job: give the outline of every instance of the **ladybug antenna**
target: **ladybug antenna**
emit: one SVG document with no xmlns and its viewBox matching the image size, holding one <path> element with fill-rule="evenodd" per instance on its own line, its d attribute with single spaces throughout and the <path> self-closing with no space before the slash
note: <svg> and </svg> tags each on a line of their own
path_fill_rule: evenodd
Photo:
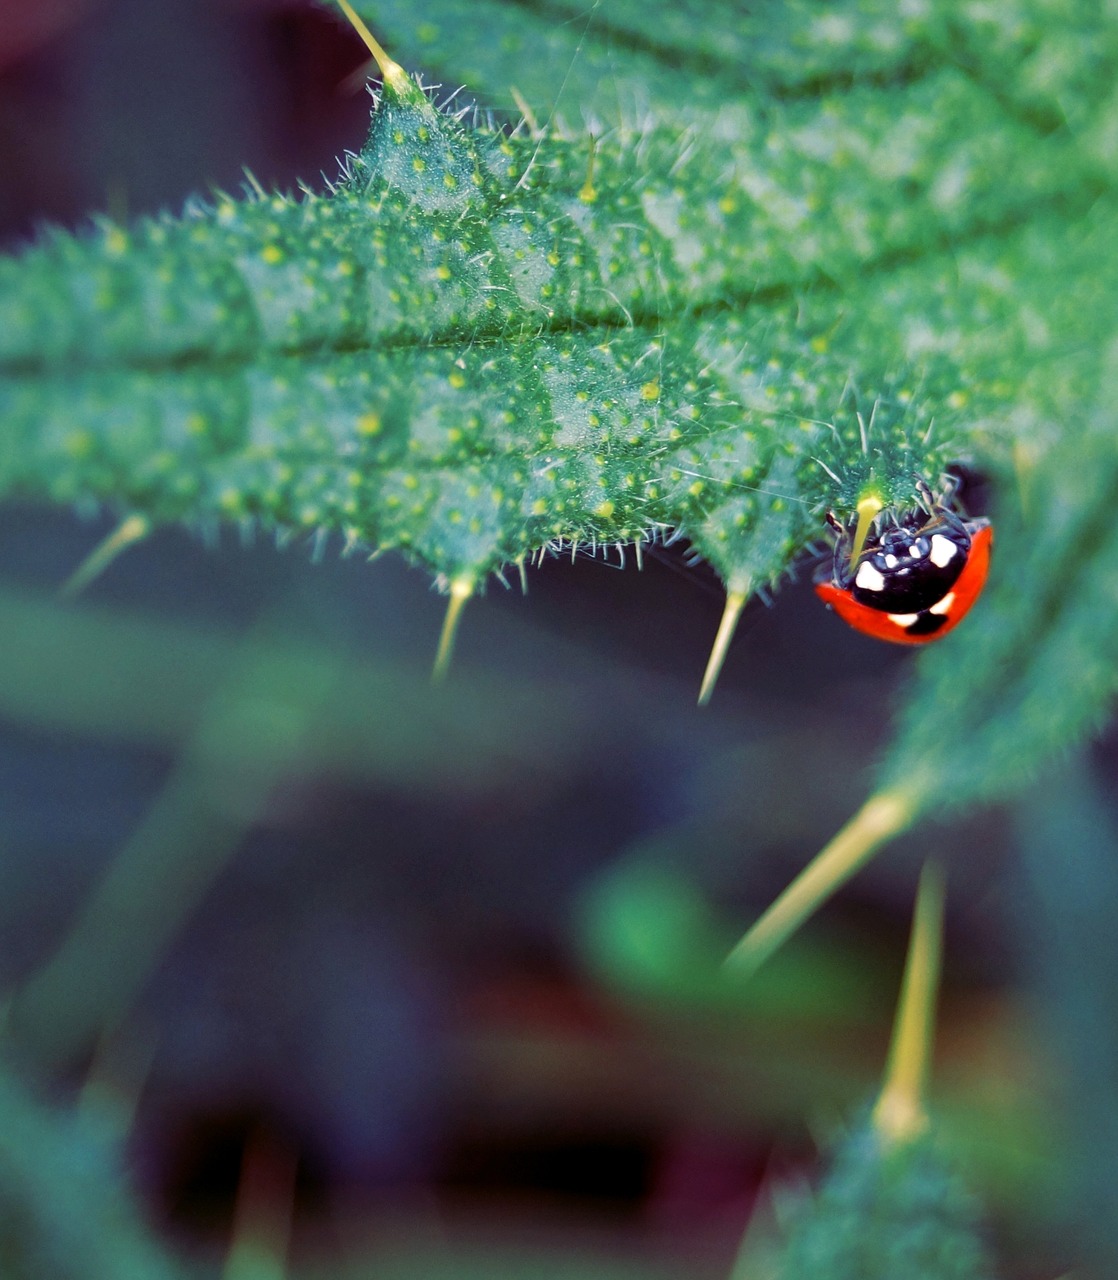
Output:
<svg viewBox="0 0 1118 1280">
<path fill-rule="evenodd" d="M 703 677 L 698 698 L 698 705 L 703 706 L 709 702 L 748 596 L 748 590 L 729 590 L 724 610 Z"/>
<path fill-rule="evenodd" d="M 851 547 L 849 566 L 853 569 L 864 547 L 874 520 L 884 508 L 884 503 L 876 495 L 868 495 L 859 500 L 856 507 L 858 520 Z"/>
<path fill-rule="evenodd" d="M 432 673 L 432 683 L 439 683 L 444 680 L 448 672 L 454 648 L 458 627 L 464 607 L 473 594 L 474 588 L 474 580 L 467 578 L 459 578 L 451 581 L 449 589 L 449 599 L 440 636 L 436 657 Z"/>
</svg>

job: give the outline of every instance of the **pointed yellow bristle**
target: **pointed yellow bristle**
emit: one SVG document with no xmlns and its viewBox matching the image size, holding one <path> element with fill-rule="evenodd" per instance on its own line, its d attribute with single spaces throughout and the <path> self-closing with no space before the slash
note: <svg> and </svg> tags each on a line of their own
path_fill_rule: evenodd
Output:
<svg viewBox="0 0 1118 1280">
<path fill-rule="evenodd" d="M 453 654 L 454 646 L 461 615 L 474 590 L 474 583 L 472 579 L 456 579 L 450 583 L 449 599 L 440 636 L 438 648 L 432 674 L 432 683 L 439 683 L 446 677 Z"/>
<path fill-rule="evenodd" d="M 920 879 L 903 981 L 894 1024 L 890 1053 L 883 1088 L 871 1115 L 875 1129 L 889 1144 L 902 1144 L 918 1138 L 929 1124 L 925 1101 L 933 1045 L 935 1011 L 939 986 L 944 906 L 944 878 L 941 868 L 931 861 L 924 866 Z"/>
<path fill-rule="evenodd" d="M 856 508 L 858 520 L 851 549 L 850 566 L 853 569 L 865 545 L 873 521 L 885 506 L 877 496 L 866 496 L 858 502 Z"/>
<path fill-rule="evenodd" d="M 391 59 L 347 0 L 338 0 L 339 6 L 354 29 L 368 48 L 379 69 L 384 84 L 392 89 L 398 94 L 405 92 L 410 86 L 410 80 L 401 66 Z"/>
<path fill-rule="evenodd" d="M 725 606 L 704 673 L 698 698 L 698 706 L 707 705 L 712 695 L 745 604 L 748 598 L 748 592 L 744 590 L 731 590 L 727 595 Z"/>
<path fill-rule="evenodd" d="M 873 794 L 853 817 L 804 869 L 748 931 L 728 957 L 726 964 L 739 972 L 752 973 L 832 894 L 868 861 L 878 846 L 906 828 L 916 816 L 918 806 L 914 795 L 892 791 Z"/>
<path fill-rule="evenodd" d="M 127 518 L 111 533 L 97 545 L 59 589 L 59 594 L 64 597 L 76 595 L 93 581 L 125 550 L 148 535 L 151 529 L 150 521 L 138 514 Z"/>
<path fill-rule="evenodd" d="M 293 1214 L 297 1161 L 294 1152 L 268 1134 L 258 1131 L 251 1135 L 245 1146 L 234 1214 L 233 1235 L 223 1272 L 223 1280 L 285 1280 Z"/>
<path fill-rule="evenodd" d="M 532 140 L 538 140 L 542 134 L 538 121 L 531 107 L 515 85 L 509 86 L 509 92 L 528 129 L 529 135 Z"/>
</svg>

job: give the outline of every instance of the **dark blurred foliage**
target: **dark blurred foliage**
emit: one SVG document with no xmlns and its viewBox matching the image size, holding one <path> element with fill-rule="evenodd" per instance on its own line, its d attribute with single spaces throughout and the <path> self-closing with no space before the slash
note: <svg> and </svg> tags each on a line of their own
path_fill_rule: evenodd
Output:
<svg viewBox="0 0 1118 1280">
<path fill-rule="evenodd" d="M 716 583 L 677 546 L 646 551 L 643 573 L 610 557 L 553 559 L 530 571 L 527 596 L 494 583 L 467 612 L 449 685 L 426 684 L 444 601 L 398 559 L 365 560 L 231 530 L 165 530 L 121 559 L 73 607 L 54 606 L 50 594 L 114 523 L 114 514 L 10 508 L 0 512 L 0 629 L 56 628 L 57 642 L 20 655 L 19 679 L 0 680 L 0 979 L 11 990 L 53 955 L 108 869 L 175 784 L 195 708 L 201 724 L 229 666 L 277 644 L 316 654 L 332 683 L 307 717 L 340 725 L 348 703 L 368 718 L 369 756 L 318 740 L 281 768 L 257 808 L 225 826 L 192 910 L 159 896 L 176 877 L 155 860 L 142 910 L 165 945 L 109 1049 L 26 1031 L 26 1061 L 57 1098 L 92 1078 L 139 1097 L 127 1147 L 152 1220 L 189 1252 L 216 1255 L 227 1235 L 245 1146 L 262 1132 L 297 1158 L 296 1254 L 307 1264 L 373 1249 L 382 1275 L 727 1275 L 750 1210 L 814 1170 L 818 1146 L 868 1096 L 881 1069 L 919 859 L 934 851 L 948 863 L 950 903 L 937 1101 L 994 1225 L 1009 1276 L 1049 1277 L 1073 1254 L 1044 1082 L 1052 1074 L 1020 1003 L 1021 954 L 1044 953 L 1034 929 L 1052 921 L 1016 875 L 1010 842 L 997 814 L 910 835 L 866 870 L 746 994 L 723 989 L 714 964 L 739 931 L 859 804 L 913 656 L 862 639 L 822 612 L 807 586 L 810 566 L 767 607 L 751 605 L 711 709 L 693 703 L 722 602 Z M 260 0 L 56 0 L 51 6 L 5 1 L 0 16 L 0 243 L 17 247 L 45 218 L 72 226 L 93 209 L 131 217 L 216 186 L 239 189 L 245 164 L 265 186 L 317 181 L 367 128 L 361 49 L 341 23 L 311 6 Z M 1083 988 L 1059 931 L 1055 994 L 1066 1019 L 1112 1020 L 1113 1012 L 1070 1004 L 1060 982 Z M 55 693 L 87 678 L 120 683 L 88 706 Z M 1103 1039 L 1104 1067 L 1082 1063 L 1113 1110 L 1114 1053 Z M 106 940 L 126 968 L 131 937 Z"/>
</svg>

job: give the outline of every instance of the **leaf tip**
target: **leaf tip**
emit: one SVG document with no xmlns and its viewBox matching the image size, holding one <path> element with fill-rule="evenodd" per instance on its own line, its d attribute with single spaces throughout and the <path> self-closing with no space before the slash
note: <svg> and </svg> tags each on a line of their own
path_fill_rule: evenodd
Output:
<svg viewBox="0 0 1118 1280">
<path fill-rule="evenodd" d="M 457 578 L 451 581 L 449 588 L 449 598 L 440 635 L 438 647 L 432 673 L 432 683 L 441 683 L 447 676 L 453 654 L 454 647 L 461 616 L 466 604 L 473 594 L 475 585 L 473 578 Z"/>
<path fill-rule="evenodd" d="M 347 0 L 337 0 L 339 6 L 346 18 L 369 50 L 376 63 L 385 87 L 400 98 L 410 95 L 415 88 L 411 79 L 399 64 L 392 60 Z"/>
<path fill-rule="evenodd" d="M 128 548 L 146 537 L 151 531 L 151 521 L 140 514 L 133 514 L 125 519 L 121 524 L 97 545 L 59 588 L 59 595 L 64 598 L 72 597 L 78 594 L 104 572 L 114 560 Z"/>
<path fill-rule="evenodd" d="M 920 877 L 902 986 L 895 1018 L 889 1058 L 882 1090 L 872 1112 L 872 1124 L 881 1137 L 889 1145 L 901 1145 L 914 1141 L 924 1133 L 930 1124 L 925 1102 L 934 1035 L 934 1017 L 939 985 L 945 891 L 943 870 L 935 861 L 926 862 Z"/>
<path fill-rule="evenodd" d="M 915 819 L 920 807 L 920 798 L 915 792 L 896 789 L 876 792 L 803 870 L 750 928 L 725 961 L 726 966 L 743 975 L 751 974 L 790 937 L 793 932 L 844 883 L 867 862 L 880 845 L 900 833 Z"/>
<path fill-rule="evenodd" d="M 863 495 L 856 504 L 857 524 L 850 552 L 850 567 L 853 569 L 864 547 L 874 520 L 884 508 L 884 502 L 876 492 Z"/>
<path fill-rule="evenodd" d="M 245 1146 L 234 1211 L 233 1236 L 223 1269 L 223 1280 L 281 1280 L 288 1274 L 287 1263 L 293 1217 L 298 1160 L 296 1152 L 266 1131 L 258 1130 L 251 1134 Z"/>
<path fill-rule="evenodd" d="M 722 668 L 748 596 L 747 590 L 730 590 L 727 594 L 725 606 L 702 679 L 697 705 L 704 706 L 709 703 Z"/>
</svg>

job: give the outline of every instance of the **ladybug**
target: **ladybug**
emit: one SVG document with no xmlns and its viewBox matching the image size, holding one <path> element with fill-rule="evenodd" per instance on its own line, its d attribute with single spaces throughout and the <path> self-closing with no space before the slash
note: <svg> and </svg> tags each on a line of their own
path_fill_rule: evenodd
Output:
<svg viewBox="0 0 1118 1280">
<path fill-rule="evenodd" d="M 871 535 L 860 548 L 857 537 L 829 512 L 827 520 L 837 534 L 832 572 L 816 581 L 815 593 L 854 629 L 878 639 L 901 644 L 924 644 L 944 636 L 962 620 L 979 596 L 987 577 L 993 537 L 993 526 L 985 519 L 964 519 L 938 501 L 921 485 L 928 510 L 916 509 L 894 517 L 891 525 Z M 870 519 L 860 503 L 859 536 Z"/>
</svg>

